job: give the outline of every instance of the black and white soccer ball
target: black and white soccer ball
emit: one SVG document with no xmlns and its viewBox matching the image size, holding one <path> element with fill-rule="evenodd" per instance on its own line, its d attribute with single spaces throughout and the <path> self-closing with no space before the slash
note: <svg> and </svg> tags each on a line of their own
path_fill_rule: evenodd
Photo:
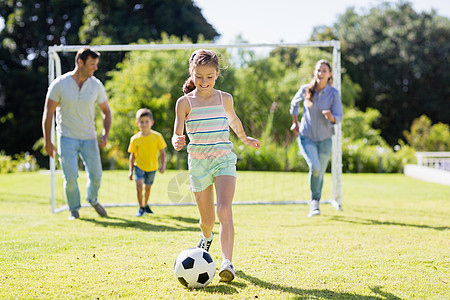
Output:
<svg viewBox="0 0 450 300">
<path fill-rule="evenodd" d="M 203 249 L 199 248 L 190 248 L 182 251 L 175 260 L 174 269 L 175 275 L 182 285 L 188 288 L 201 288 L 205 287 L 213 280 L 216 269 L 215 262 L 209 253 Z"/>
</svg>

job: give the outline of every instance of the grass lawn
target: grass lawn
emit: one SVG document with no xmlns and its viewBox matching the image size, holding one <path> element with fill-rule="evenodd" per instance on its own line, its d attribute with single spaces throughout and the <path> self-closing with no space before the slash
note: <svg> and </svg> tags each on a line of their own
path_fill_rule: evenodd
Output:
<svg viewBox="0 0 450 300">
<path fill-rule="evenodd" d="M 236 236 L 233 262 L 238 270 L 237 277 L 231 284 L 218 283 L 218 275 L 206 289 L 188 290 L 181 286 L 173 274 L 173 263 L 179 252 L 197 244 L 199 238 L 198 215 L 196 206 L 156 206 L 154 215 L 135 217 L 136 207 L 120 207 L 108 208 L 109 218 L 100 218 L 91 207 L 81 208 L 81 220 L 67 221 L 67 211 L 51 214 L 49 200 L 49 176 L 38 173 L 0 175 L 0 299 L 311 299 L 450 299 L 450 187 L 420 181 L 397 174 L 343 174 L 343 211 L 337 211 L 330 205 L 321 205 L 322 216 L 310 219 L 306 217 L 308 207 L 304 205 L 237 205 L 233 207 Z M 245 184 L 238 182 L 238 201 L 253 201 L 264 195 L 275 201 L 307 195 L 306 174 L 241 172 L 237 175 Z M 104 183 L 100 197 L 101 202 L 135 202 L 133 182 L 127 181 L 126 172 L 105 172 Z M 168 183 L 177 173 L 168 171 L 164 176 L 156 174 L 160 183 L 150 198 L 155 202 L 177 201 L 168 196 Z M 218 234 L 210 251 L 218 266 L 221 261 Z M 268 185 L 260 176 L 271 178 L 280 184 Z M 58 205 L 64 204 L 59 194 Z M 292 182 L 301 182 L 297 187 Z"/>
</svg>

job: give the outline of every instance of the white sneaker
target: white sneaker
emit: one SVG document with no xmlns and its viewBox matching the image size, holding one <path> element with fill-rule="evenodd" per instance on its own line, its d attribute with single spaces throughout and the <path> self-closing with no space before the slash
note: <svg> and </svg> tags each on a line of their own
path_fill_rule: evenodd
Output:
<svg viewBox="0 0 450 300">
<path fill-rule="evenodd" d="M 232 264 L 230 260 L 226 259 L 222 262 L 219 272 L 219 276 L 220 276 L 219 282 L 230 282 L 234 279 L 236 272 L 236 270 Z"/>
<path fill-rule="evenodd" d="M 310 210 L 308 215 L 309 219 L 311 217 L 320 215 L 319 202 L 319 200 L 311 200 L 310 205 Z"/>
</svg>

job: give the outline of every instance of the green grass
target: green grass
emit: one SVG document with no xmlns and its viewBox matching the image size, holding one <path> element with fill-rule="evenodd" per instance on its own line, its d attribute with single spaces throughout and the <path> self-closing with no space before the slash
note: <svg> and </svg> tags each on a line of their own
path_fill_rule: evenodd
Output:
<svg viewBox="0 0 450 300">
<path fill-rule="evenodd" d="M 238 270 L 237 277 L 231 284 L 219 284 L 217 276 L 206 289 L 189 290 L 182 287 L 173 274 L 173 262 L 180 251 L 197 244 L 199 236 L 198 213 L 195 206 L 162 206 L 153 208 L 156 214 L 140 218 L 134 217 L 136 207 L 108 208 L 109 218 L 99 218 L 92 208 L 82 208 L 80 221 L 67 221 L 67 211 L 55 215 L 50 212 L 48 175 L 33 173 L 0 175 L 0 299 L 289 299 L 450 299 L 450 235 L 450 187 L 418 181 L 399 174 L 343 174 L 343 211 L 337 211 L 330 205 L 321 205 L 322 217 L 307 219 L 307 205 L 243 205 L 234 207 L 235 241 L 234 263 Z M 260 197 L 256 194 L 245 194 L 253 190 L 266 197 L 277 199 L 284 190 L 290 190 L 282 197 L 292 198 L 307 189 L 306 174 L 243 173 L 239 175 L 238 192 L 239 201 L 251 201 Z M 134 203 L 134 183 L 127 181 L 126 173 L 106 172 L 101 196 L 111 201 Z M 157 176 L 161 186 L 152 195 L 154 202 L 167 203 L 167 183 L 178 173 L 172 172 Z M 218 238 L 210 251 L 217 264 L 221 261 Z M 286 182 L 272 185 L 268 184 L 267 177 Z M 109 176 L 118 182 L 107 184 Z M 128 191 L 118 193 L 116 185 Z M 299 182 L 297 188 L 291 182 Z"/>
</svg>

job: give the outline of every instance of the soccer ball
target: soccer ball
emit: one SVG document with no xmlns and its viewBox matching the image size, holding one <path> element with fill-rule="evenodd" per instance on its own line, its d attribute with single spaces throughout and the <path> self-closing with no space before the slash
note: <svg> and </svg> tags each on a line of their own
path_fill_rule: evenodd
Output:
<svg viewBox="0 0 450 300">
<path fill-rule="evenodd" d="M 215 274 L 216 268 L 214 260 L 208 252 L 201 248 L 190 248 L 181 252 L 175 260 L 174 271 L 176 277 L 182 285 L 188 288 L 202 288 L 207 286 L 212 280 Z"/>
</svg>

